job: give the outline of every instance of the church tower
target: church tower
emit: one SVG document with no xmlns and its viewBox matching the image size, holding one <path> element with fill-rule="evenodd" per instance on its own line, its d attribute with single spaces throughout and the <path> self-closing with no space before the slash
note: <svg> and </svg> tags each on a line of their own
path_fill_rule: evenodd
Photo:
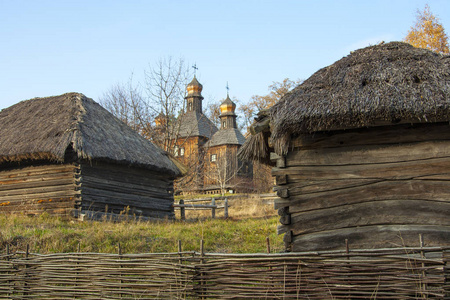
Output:
<svg viewBox="0 0 450 300">
<path fill-rule="evenodd" d="M 195 76 L 194 76 L 193 80 L 187 85 L 187 97 L 186 95 L 187 112 L 196 112 L 202 114 L 202 100 L 204 99 L 202 95 L 201 94 L 203 87 L 198 81 Z"/>
<path fill-rule="evenodd" d="M 220 117 L 221 121 L 221 129 L 224 129 L 237 128 L 235 111 L 236 105 L 229 97 L 228 92 L 227 94 L 227 98 L 221 103 L 220 108 L 221 113 Z"/>
</svg>

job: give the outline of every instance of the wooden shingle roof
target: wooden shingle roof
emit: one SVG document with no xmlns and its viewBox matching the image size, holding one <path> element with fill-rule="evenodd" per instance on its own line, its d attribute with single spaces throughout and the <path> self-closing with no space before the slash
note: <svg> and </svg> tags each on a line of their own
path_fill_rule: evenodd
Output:
<svg viewBox="0 0 450 300">
<path fill-rule="evenodd" d="M 179 133 L 179 137 L 184 138 L 195 136 L 205 137 L 209 139 L 217 132 L 217 128 L 204 114 L 194 111 L 185 114 L 181 117 L 181 121 Z"/>
<path fill-rule="evenodd" d="M 244 144 L 246 140 L 245 138 L 240 131 L 236 128 L 229 128 L 225 129 L 221 129 L 214 134 L 211 139 L 206 145 L 207 147 L 211 147 L 221 145 L 240 145 Z"/>
</svg>

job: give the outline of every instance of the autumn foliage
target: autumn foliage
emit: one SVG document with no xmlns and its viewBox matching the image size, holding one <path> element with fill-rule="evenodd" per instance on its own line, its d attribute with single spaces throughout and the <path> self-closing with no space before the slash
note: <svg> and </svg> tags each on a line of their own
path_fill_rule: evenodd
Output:
<svg viewBox="0 0 450 300">
<path fill-rule="evenodd" d="M 423 11 L 417 11 L 416 22 L 414 26 L 412 26 L 404 40 L 408 43 L 416 47 L 428 49 L 439 53 L 448 54 L 449 52 L 448 38 L 446 34 L 443 26 L 440 22 L 438 18 L 432 14 L 428 5 L 426 5 Z"/>
</svg>

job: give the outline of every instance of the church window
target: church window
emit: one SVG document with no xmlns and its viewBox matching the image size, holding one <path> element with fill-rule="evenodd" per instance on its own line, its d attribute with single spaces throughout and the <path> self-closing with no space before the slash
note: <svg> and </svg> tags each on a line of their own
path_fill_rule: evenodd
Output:
<svg viewBox="0 0 450 300">
<path fill-rule="evenodd" d="M 211 154 L 211 160 L 210 158 L 211 162 L 216 162 L 217 160 L 217 154 Z"/>
<path fill-rule="evenodd" d="M 183 146 L 182 148 L 180 148 L 179 154 L 180 156 L 184 156 L 185 152 L 185 150 Z"/>
<path fill-rule="evenodd" d="M 189 109 L 187 110 L 192 111 L 193 109 L 193 103 L 191 102 L 188 103 Z"/>
<path fill-rule="evenodd" d="M 180 147 L 176 146 L 174 148 L 174 156 L 177 157 L 179 156 L 179 148 Z"/>
<path fill-rule="evenodd" d="M 222 126 L 224 128 L 226 128 L 226 121 L 223 121 Z"/>
</svg>

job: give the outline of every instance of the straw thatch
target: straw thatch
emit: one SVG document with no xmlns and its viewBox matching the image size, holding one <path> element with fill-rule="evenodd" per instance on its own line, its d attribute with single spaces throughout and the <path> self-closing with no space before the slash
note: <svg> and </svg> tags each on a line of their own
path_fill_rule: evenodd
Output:
<svg viewBox="0 0 450 300">
<path fill-rule="evenodd" d="M 401 42 L 391 42 L 357 50 L 333 64 L 318 71 L 300 85 L 286 95 L 263 116 L 256 122 L 260 124 L 270 117 L 270 130 L 275 151 L 280 154 L 286 154 L 288 146 L 286 142 L 291 136 L 310 132 L 367 127 L 381 125 L 407 123 L 422 123 L 450 120 L 450 56 L 438 54 L 428 50 L 417 48 Z"/>
<path fill-rule="evenodd" d="M 19 162 L 26 160 L 46 160 L 58 162 L 65 162 L 65 156 L 73 150 L 78 159 L 104 161 L 146 168 L 166 173 L 173 177 L 180 176 L 180 171 L 169 158 L 166 153 L 141 136 L 94 101 L 79 93 L 69 93 L 58 96 L 39 98 L 23 101 L 0 112 L 0 163 Z"/>
</svg>

